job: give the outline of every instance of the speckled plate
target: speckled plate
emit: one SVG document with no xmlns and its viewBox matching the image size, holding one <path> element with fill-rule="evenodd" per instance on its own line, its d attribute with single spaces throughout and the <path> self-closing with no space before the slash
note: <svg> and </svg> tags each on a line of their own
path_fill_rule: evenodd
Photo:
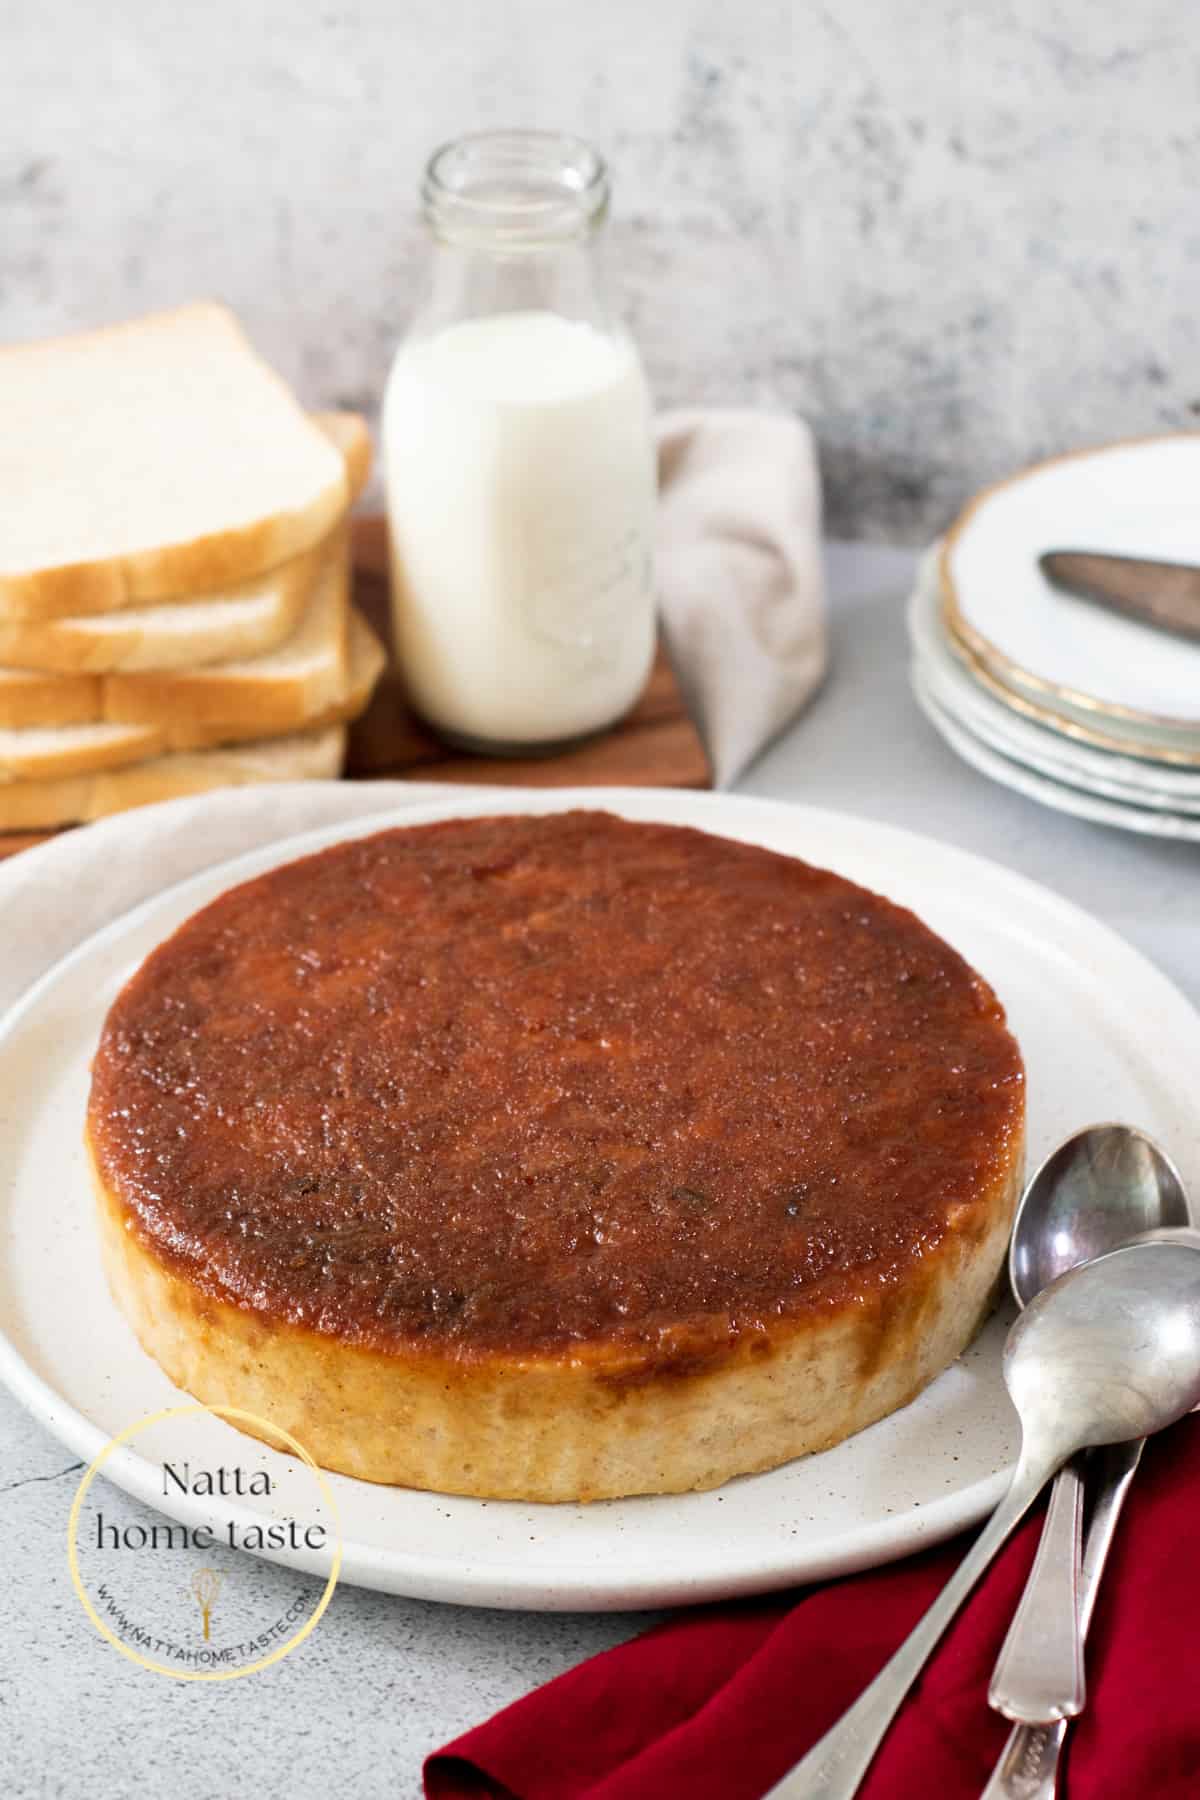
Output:
<svg viewBox="0 0 1200 1800">
<path fill-rule="evenodd" d="M 822 811 L 721 796 L 630 790 L 580 790 L 462 799 L 299 836 L 190 879 L 116 921 L 47 973 L 0 1025 L 0 1320 L 0 1376 L 45 1425 L 84 1459 L 133 1421 L 181 1399 L 113 1308 L 99 1267 L 80 1135 L 91 1055 L 108 1004 L 140 960 L 192 912 L 229 886 L 293 857 L 372 829 L 454 815 L 600 804 L 628 816 L 697 826 L 819 862 L 913 907 L 990 978 L 1004 1002 L 1028 1060 L 1032 1162 L 1070 1130 L 1098 1117 L 1130 1118 L 1166 1144 L 1190 1181 L 1200 1186 L 1200 1135 L 1192 1072 L 1200 1063 L 1200 1018 L 1162 975 L 1106 928 L 1060 899 L 999 867 L 914 834 Z M 878 1564 L 940 1539 L 980 1518 L 998 1499 L 1015 1447 L 1015 1423 L 999 1375 L 1005 1315 L 995 1317 L 965 1356 L 909 1407 L 831 1451 L 705 1494 L 557 1507 L 483 1503 L 332 1478 L 345 1539 L 344 1578 L 385 1591 L 486 1606 L 569 1610 L 676 1604 L 747 1593 Z M 106 1464 L 111 1479 L 149 1504 L 166 1509 L 153 1436 Z M 216 1418 L 196 1423 L 195 1460 L 201 1466 L 237 1463 L 239 1436 Z M 252 1523 L 254 1501 L 221 1502 L 222 1516 Z M 320 1573 L 321 1556 L 295 1554 L 281 1559 Z M 197 1523 L 204 1503 L 190 1502 L 188 1520 Z"/>
</svg>

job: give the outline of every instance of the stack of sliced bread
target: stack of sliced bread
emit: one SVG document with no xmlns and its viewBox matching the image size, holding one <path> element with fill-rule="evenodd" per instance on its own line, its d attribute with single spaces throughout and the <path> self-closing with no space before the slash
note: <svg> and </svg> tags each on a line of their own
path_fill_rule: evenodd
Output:
<svg viewBox="0 0 1200 1800">
<path fill-rule="evenodd" d="M 305 414 L 281 379 L 258 358 L 227 309 L 207 302 L 65 339 L 0 351 L 0 830 L 46 828 L 217 786 L 334 776 L 342 769 L 347 722 L 365 707 L 385 660 L 379 640 L 351 604 L 347 510 L 366 482 L 372 449 L 365 421 L 349 413 Z"/>
</svg>

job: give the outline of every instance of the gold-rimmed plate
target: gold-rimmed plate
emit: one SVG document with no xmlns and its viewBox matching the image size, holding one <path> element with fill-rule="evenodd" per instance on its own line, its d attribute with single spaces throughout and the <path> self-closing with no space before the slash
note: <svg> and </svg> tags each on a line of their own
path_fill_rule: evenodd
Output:
<svg viewBox="0 0 1200 1800">
<path fill-rule="evenodd" d="M 1182 762 L 1200 754 L 1200 647 L 1051 588 L 1037 566 L 1040 553 L 1061 545 L 1200 565 L 1200 434 L 1182 434 L 1120 443 L 1051 459 L 981 492 L 964 509 L 943 541 L 939 573 L 946 631 L 1006 690 L 1059 720 L 1091 727 L 1110 736 L 1107 748 L 1139 741 L 1153 746 L 1140 752 Z"/>
<path fill-rule="evenodd" d="M 919 668 L 913 674 L 913 693 L 923 713 L 953 751 L 965 762 L 993 780 L 1055 810 L 1097 823 L 1148 835 L 1200 842 L 1200 816 L 1155 809 L 1116 799 L 1051 776 L 997 750 L 965 726 L 937 700 Z"/>
<path fill-rule="evenodd" d="M 908 607 L 908 628 L 915 670 L 934 699 L 960 726 L 1002 753 L 1047 776 L 1096 793 L 1147 808 L 1200 815 L 1200 749 L 1188 765 L 1148 758 L 1139 746 L 1131 750 L 1095 745 L 1087 732 L 1036 716 L 992 678 L 973 657 L 946 635 L 942 622 L 935 549 L 923 559 Z"/>
<path fill-rule="evenodd" d="M 1177 770 L 1185 775 L 1200 770 L 1200 738 L 1195 731 L 1184 731 L 1122 719 L 1110 723 L 1104 716 L 1060 702 L 1054 708 L 1009 686 L 988 668 L 974 651 L 950 630 L 946 617 L 942 590 L 939 583 L 940 547 L 933 547 L 922 567 L 920 582 L 925 639 L 940 645 L 943 663 L 947 657 L 978 690 L 1008 710 L 1014 718 L 1047 733 L 1054 733 L 1065 742 L 1114 757 L 1137 759 L 1152 777 L 1154 769 Z"/>
</svg>

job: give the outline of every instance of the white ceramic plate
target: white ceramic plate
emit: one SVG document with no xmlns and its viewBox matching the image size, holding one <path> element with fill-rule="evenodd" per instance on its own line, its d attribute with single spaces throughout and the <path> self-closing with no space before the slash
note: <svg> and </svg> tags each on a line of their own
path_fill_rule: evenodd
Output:
<svg viewBox="0 0 1200 1800">
<path fill-rule="evenodd" d="M 1047 728 L 1094 748 L 1193 772 L 1200 767 L 1200 730 L 1195 726 L 1180 728 L 1099 712 L 1084 705 L 1077 705 L 1061 695 L 1050 694 L 997 667 L 989 667 L 976 657 L 1006 704 Z M 958 655 L 958 645 L 951 636 L 951 649 Z M 964 645 L 962 654 L 974 654 Z"/>
<path fill-rule="evenodd" d="M 1199 433 L 1120 444 L 1042 464 L 980 495 L 947 536 L 947 570 L 963 625 L 982 640 L 984 658 L 1008 679 L 1119 716 L 1121 711 L 1186 728 L 1200 727 L 1200 647 L 1052 589 L 1037 567 L 1037 555 L 1051 547 L 1085 549 L 1200 564 L 1200 437 Z"/>
<path fill-rule="evenodd" d="M 946 742 L 962 759 L 993 780 L 1058 811 L 1094 822 L 1151 836 L 1200 841 L 1200 815 L 1164 810 L 1106 796 L 1035 770 L 992 747 L 945 708 L 931 689 L 920 666 L 913 664 L 912 688 L 923 713 Z"/>
<path fill-rule="evenodd" d="M 1101 796 L 1152 809 L 1200 814 L 1200 769 L 1177 768 L 1095 748 L 1025 718 L 981 684 L 945 639 L 935 565 L 928 558 L 923 564 L 909 605 L 908 622 L 914 657 L 930 695 L 955 722 L 991 748 L 1041 774 Z"/>
<path fill-rule="evenodd" d="M 89 1459 L 112 1434 L 179 1397 L 113 1309 L 98 1266 L 80 1137 L 91 1054 L 110 1000 L 147 952 L 195 910 L 230 885 L 295 856 L 375 828 L 461 814 L 604 805 L 629 817 L 689 824 L 812 859 L 914 907 L 996 985 L 1023 1046 L 1029 1073 L 1031 1159 L 1081 1124 L 1110 1116 L 1136 1120 L 1166 1144 L 1192 1182 L 1200 1182 L 1193 1071 L 1200 1065 L 1200 1018 L 1165 978 L 1107 929 L 1058 898 L 997 866 L 897 829 L 804 807 L 677 792 L 585 790 L 497 795 L 418 808 L 300 836 L 184 882 L 109 926 L 45 976 L 0 1025 L 0 1319 L 0 1374 L 38 1418 L 78 1455 Z M 332 1478 L 346 1541 L 345 1578 L 387 1591 L 481 1605 L 547 1609 L 614 1609 L 725 1597 L 877 1564 L 944 1537 L 980 1517 L 997 1499 L 1014 1451 L 1014 1420 L 998 1373 L 1005 1318 L 995 1318 L 965 1357 L 910 1407 L 833 1450 L 708 1494 L 557 1507 L 476 1502 Z M 152 1437 L 115 1456 L 105 1469 L 126 1491 L 164 1509 Z M 237 1461 L 238 1435 L 215 1418 L 196 1423 L 195 1460 L 206 1467 Z M 253 1519 L 250 1500 L 236 1504 L 239 1526 Z M 204 1503 L 192 1501 L 187 1517 L 197 1523 Z M 287 1558 L 318 1571 L 321 1558 Z"/>
</svg>

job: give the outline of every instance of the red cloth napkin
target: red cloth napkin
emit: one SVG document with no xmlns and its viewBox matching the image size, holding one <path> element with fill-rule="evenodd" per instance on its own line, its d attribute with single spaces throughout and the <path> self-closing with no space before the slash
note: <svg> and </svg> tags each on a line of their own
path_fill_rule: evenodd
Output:
<svg viewBox="0 0 1200 1800">
<path fill-rule="evenodd" d="M 842 1713 L 893 1652 L 939 1590 L 970 1541 L 968 1536 L 879 1570 L 787 1594 L 682 1612 L 640 1638 L 597 1656 L 513 1705 L 429 1758 L 424 1771 L 427 1800 L 758 1800 Z M 1188 1420 L 1150 1442 L 1113 1548 L 1089 1638 L 1089 1705 L 1067 1740 L 1066 1792 L 1070 1800 L 1198 1800 L 1200 1785 L 1200 1419 Z M 957 1621 L 895 1722 L 860 1792 L 866 1800 L 977 1800 L 1010 1729 L 986 1707 L 990 1672 L 1032 1560 L 1041 1511 L 1013 1539 Z"/>
</svg>

